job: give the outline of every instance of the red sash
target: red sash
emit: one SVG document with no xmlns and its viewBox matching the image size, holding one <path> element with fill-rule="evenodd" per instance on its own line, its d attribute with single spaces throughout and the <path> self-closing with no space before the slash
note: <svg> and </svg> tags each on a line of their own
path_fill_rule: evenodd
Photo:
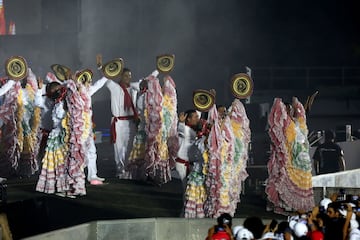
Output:
<svg viewBox="0 0 360 240">
<path fill-rule="evenodd" d="M 113 117 L 113 119 L 111 125 L 111 129 L 110 133 L 111 135 L 111 143 L 113 143 L 113 145 L 116 141 L 116 127 L 115 127 L 117 120 L 134 120 L 135 118 L 135 116 L 120 116 L 118 117 Z"/>
<path fill-rule="evenodd" d="M 187 176 L 190 172 L 190 165 L 189 161 L 188 161 L 178 158 L 175 159 L 176 162 L 184 164 L 186 168 L 186 174 Z"/>
</svg>

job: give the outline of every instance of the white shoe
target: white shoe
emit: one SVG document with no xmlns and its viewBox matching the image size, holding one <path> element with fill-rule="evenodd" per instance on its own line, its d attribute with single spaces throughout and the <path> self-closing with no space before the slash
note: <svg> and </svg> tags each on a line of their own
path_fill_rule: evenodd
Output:
<svg viewBox="0 0 360 240">
<path fill-rule="evenodd" d="M 66 194 L 63 192 L 57 192 L 59 193 L 55 193 L 55 195 L 62 197 L 66 197 Z"/>
<path fill-rule="evenodd" d="M 92 185 L 103 185 L 104 184 L 103 181 L 95 180 L 91 180 L 90 183 Z"/>
<path fill-rule="evenodd" d="M 2 183 L 6 181 L 8 179 L 0 177 L 0 183 Z"/>
<path fill-rule="evenodd" d="M 101 182 L 105 181 L 105 178 L 100 178 L 102 177 L 94 176 L 96 177 L 92 177 L 89 181 L 90 182 L 93 180 L 101 181 Z"/>
</svg>

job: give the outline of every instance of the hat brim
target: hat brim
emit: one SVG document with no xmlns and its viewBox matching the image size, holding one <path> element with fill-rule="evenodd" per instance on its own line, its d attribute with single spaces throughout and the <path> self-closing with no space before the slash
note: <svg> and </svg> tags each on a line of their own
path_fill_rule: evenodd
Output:
<svg viewBox="0 0 360 240">
<path fill-rule="evenodd" d="M 26 60 L 23 57 L 19 56 L 13 56 L 6 60 L 5 66 L 6 72 L 6 73 L 9 78 L 13 80 L 21 80 L 25 78 L 27 76 L 28 72 L 28 68 Z"/>
<path fill-rule="evenodd" d="M 244 99 L 252 95 L 253 91 L 253 83 L 252 78 L 248 75 L 244 73 L 240 73 L 234 75 L 231 80 L 231 90 L 233 94 L 236 98 L 243 99 Z"/>
<path fill-rule="evenodd" d="M 172 71 L 174 67 L 175 61 L 175 55 L 173 54 L 165 54 L 163 55 L 157 56 L 156 60 L 157 70 L 162 73 L 168 73 Z"/>
<path fill-rule="evenodd" d="M 54 64 L 50 66 L 55 75 L 58 80 L 63 81 L 68 80 L 70 78 L 71 74 L 71 69 L 69 67 L 59 64 Z"/>
<path fill-rule="evenodd" d="M 193 101 L 194 107 L 198 110 L 202 112 L 207 112 L 215 103 L 215 97 L 210 91 L 199 89 L 200 90 L 195 90 L 193 93 Z"/>
<path fill-rule="evenodd" d="M 83 84 L 90 84 L 92 82 L 92 78 L 93 74 L 91 70 L 89 69 L 86 69 L 82 70 L 76 73 L 75 77 L 76 82 Z"/>
<path fill-rule="evenodd" d="M 122 58 L 117 58 L 110 61 L 103 65 L 102 70 L 105 77 L 110 79 L 114 79 L 118 78 L 122 74 L 124 66 L 124 62 Z"/>
</svg>

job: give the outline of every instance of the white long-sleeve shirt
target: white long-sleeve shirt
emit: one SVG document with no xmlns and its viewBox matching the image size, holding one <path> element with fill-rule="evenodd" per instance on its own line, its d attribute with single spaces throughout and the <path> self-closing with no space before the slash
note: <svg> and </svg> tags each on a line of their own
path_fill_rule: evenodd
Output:
<svg viewBox="0 0 360 240">
<path fill-rule="evenodd" d="M 13 80 L 8 80 L 4 85 L 0 87 L 0 96 L 3 96 L 4 95 L 13 87 L 16 82 Z"/>
<path fill-rule="evenodd" d="M 15 84 L 16 82 L 13 80 L 8 80 L 4 85 L 0 87 L 0 96 L 4 96 Z M 3 123 L 3 122 L 0 118 L 0 127 L 2 127 Z"/>
<path fill-rule="evenodd" d="M 124 108 L 124 93 L 119 83 L 117 83 L 111 80 L 107 81 L 106 80 L 106 85 L 109 90 L 111 94 L 111 110 L 112 114 L 114 117 L 125 116 L 133 116 L 134 114 L 133 110 L 131 108 L 127 109 Z M 136 98 L 137 93 L 139 90 L 139 82 L 132 82 L 131 81 L 129 89 L 128 87 L 127 89 L 133 101 L 133 103 Z"/>
<path fill-rule="evenodd" d="M 104 77 L 102 78 L 97 81 L 92 85 L 90 85 L 89 89 L 89 93 L 91 97 L 94 94 L 108 82 L 106 81 L 111 81 Z"/>
<path fill-rule="evenodd" d="M 188 152 L 191 145 L 195 142 L 196 138 L 196 132 L 190 127 L 181 122 L 179 122 L 178 127 L 179 143 L 178 158 L 182 159 L 183 160 L 189 160 Z"/>
<path fill-rule="evenodd" d="M 55 102 L 51 99 L 46 96 L 45 97 L 46 90 L 46 86 L 45 84 L 42 88 L 37 90 L 34 101 L 35 106 L 40 107 L 41 109 L 41 121 L 40 128 L 50 131 L 53 127 L 52 112 Z"/>
</svg>

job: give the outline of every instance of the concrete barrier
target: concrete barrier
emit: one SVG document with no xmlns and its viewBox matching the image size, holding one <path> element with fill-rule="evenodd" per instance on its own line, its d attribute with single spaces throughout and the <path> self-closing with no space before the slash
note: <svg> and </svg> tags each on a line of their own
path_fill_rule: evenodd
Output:
<svg viewBox="0 0 360 240">
<path fill-rule="evenodd" d="M 27 240 L 62 240 L 75 239 L 80 240 L 84 239 L 89 240 L 147 240 L 200 240 L 204 240 L 207 235 L 208 229 L 216 223 L 216 219 L 195 219 L 173 218 L 147 218 L 145 219 L 111 220 L 107 221 L 97 221 L 79 225 L 72 227 L 58 230 L 27 238 Z M 241 225 L 245 219 L 239 218 L 235 218 L 233 221 L 233 226 Z M 265 225 L 271 220 L 263 220 Z"/>
</svg>

